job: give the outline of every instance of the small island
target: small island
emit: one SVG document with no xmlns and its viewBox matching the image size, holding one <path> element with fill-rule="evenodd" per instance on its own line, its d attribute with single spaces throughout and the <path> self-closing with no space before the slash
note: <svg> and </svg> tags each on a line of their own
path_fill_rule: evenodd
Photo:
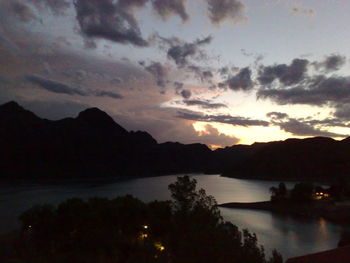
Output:
<svg viewBox="0 0 350 263">
<path fill-rule="evenodd" d="M 306 182 L 296 183 L 293 189 L 287 189 L 284 183 L 280 183 L 278 187 L 270 187 L 271 197 L 270 201 L 244 203 L 240 202 L 234 202 L 219 204 L 220 207 L 244 209 L 249 209 L 266 210 L 279 213 L 316 218 L 321 217 L 334 223 L 344 224 L 348 224 L 350 217 L 350 181 L 344 178 L 328 187 L 324 187 Z"/>
</svg>

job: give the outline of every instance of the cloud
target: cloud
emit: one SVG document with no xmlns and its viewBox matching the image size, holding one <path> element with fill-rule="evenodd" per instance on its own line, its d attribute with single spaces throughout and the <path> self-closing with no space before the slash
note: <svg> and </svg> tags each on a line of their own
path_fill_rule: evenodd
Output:
<svg viewBox="0 0 350 263">
<path fill-rule="evenodd" d="M 168 72 L 167 68 L 164 67 L 161 63 L 157 62 L 152 62 L 150 65 L 145 67 L 146 70 L 153 75 L 153 76 L 156 80 L 157 85 L 160 87 L 165 88 L 167 82 Z"/>
<path fill-rule="evenodd" d="M 167 54 L 168 58 L 172 59 L 178 66 L 182 67 L 186 65 L 188 65 L 188 57 L 195 58 L 196 55 L 200 59 L 203 54 L 200 49 L 201 46 L 209 44 L 213 40 L 212 36 L 208 36 L 208 37 L 202 39 L 198 39 L 195 41 L 191 43 L 174 44 L 170 42 L 171 46 L 168 51 Z"/>
<path fill-rule="evenodd" d="M 78 23 L 82 32 L 86 37 L 101 38 L 124 44 L 132 44 L 136 46 L 143 47 L 148 45 L 147 41 L 143 39 L 137 22 L 129 9 L 136 4 L 121 6 L 112 0 L 76 0 L 74 3 L 76 11 Z M 135 4 L 135 1 L 131 2 Z"/>
<path fill-rule="evenodd" d="M 172 84 L 174 84 L 177 94 L 179 94 L 179 93 L 183 87 L 184 85 L 184 83 L 176 81 Z"/>
<path fill-rule="evenodd" d="M 27 5 L 23 3 L 14 1 L 14 2 L 11 3 L 11 9 L 13 13 L 17 16 L 20 21 L 24 22 L 28 22 L 34 19 L 36 19 L 36 17 L 33 12 L 31 8 Z"/>
<path fill-rule="evenodd" d="M 30 82 L 36 84 L 40 87 L 49 91 L 56 93 L 61 93 L 65 94 L 74 95 L 86 96 L 88 94 L 87 93 L 78 89 L 72 87 L 63 83 L 43 78 L 38 76 L 33 75 L 29 75 L 25 78 Z"/>
<path fill-rule="evenodd" d="M 297 136 L 315 136 L 338 137 L 345 137 L 345 135 L 335 133 L 324 130 L 314 127 L 319 125 L 326 126 L 339 126 L 338 124 L 345 126 L 338 121 L 333 119 L 317 120 L 312 120 L 303 118 L 299 119 L 291 118 L 285 113 L 277 112 L 271 112 L 266 115 L 271 118 L 271 123 L 279 127 L 283 130 Z"/>
<path fill-rule="evenodd" d="M 190 90 L 185 89 L 180 92 L 181 96 L 185 99 L 189 99 L 191 96 L 192 95 Z"/>
<path fill-rule="evenodd" d="M 163 20 L 167 20 L 168 17 L 172 15 L 177 15 L 181 18 L 183 22 L 186 22 L 189 18 L 189 16 L 186 11 L 185 4 L 186 0 L 152 0 L 152 5 L 154 10 L 161 16 Z"/>
<path fill-rule="evenodd" d="M 236 144 L 240 141 L 239 139 L 233 136 L 229 136 L 221 133 L 216 128 L 209 124 L 208 124 L 204 126 L 205 130 L 199 132 L 199 140 L 204 141 L 212 147 L 215 146 L 221 146 L 225 145 L 226 146 L 230 146 Z"/>
<path fill-rule="evenodd" d="M 270 85 L 274 80 L 278 79 L 280 83 L 286 86 L 293 85 L 298 83 L 302 81 L 305 77 L 307 72 L 307 68 L 309 61 L 305 59 L 294 59 L 290 65 L 282 64 L 271 66 L 262 66 L 258 73 L 258 80 L 261 85 Z"/>
<path fill-rule="evenodd" d="M 288 117 L 288 114 L 279 112 L 270 112 L 266 114 L 266 116 L 274 120 L 278 119 L 276 120 L 284 119 Z"/>
<path fill-rule="evenodd" d="M 92 93 L 94 95 L 98 97 L 108 97 L 116 99 L 122 99 L 123 97 L 123 96 L 117 93 L 109 91 L 96 91 Z"/>
<path fill-rule="evenodd" d="M 226 146 L 230 146 L 238 142 L 240 140 L 233 136 L 229 136 L 218 132 L 212 125 L 206 127 L 205 131 L 196 131 L 193 126 L 193 121 L 184 119 L 176 118 L 175 115 L 178 109 L 174 108 L 160 108 L 148 107 L 146 112 L 140 112 L 137 110 L 138 113 L 130 112 L 131 116 L 124 115 L 115 115 L 114 119 L 124 127 L 130 130 L 143 130 L 149 132 L 158 142 L 177 141 L 188 144 L 191 143 L 204 143 L 208 145 L 225 147 Z"/>
<path fill-rule="evenodd" d="M 315 11 L 313 9 L 309 8 L 305 8 L 297 6 L 293 6 L 291 12 L 292 10 L 292 14 L 300 14 L 308 16 L 311 16 L 315 14 Z"/>
<path fill-rule="evenodd" d="M 25 0 L 33 4 L 36 8 L 40 10 L 40 11 L 45 9 L 45 8 L 49 10 L 55 15 L 62 15 L 70 6 L 70 1 L 68 0 Z"/>
<path fill-rule="evenodd" d="M 340 104 L 336 105 L 336 111 L 334 112 L 334 116 L 340 119 L 345 120 L 350 120 L 350 104 L 344 103 L 346 104 Z"/>
<path fill-rule="evenodd" d="M 99 90 L 91 91 L 83 91 L 79 89 L 70 86 L 66 84 L 60 82 L 47 79 L 38 76 L 32 75 L 28 75 L 27 77 L 26 75 L 26 80 L 34 84 L 35 84 L 41 88 L 52 92 L 57 93 L 72 95 L 89 96 L 91 95 L 99 97 L 109 97 L 115 99 L 121 99 L 124 97 L 123 96 L 117 93 L 112 92 L 108 91 L 97 91 Z"/>
<path fill-rule="evenodd" d="M 208 7 L 209 17 L 212 23 L 218 25 L 226 21 L 228 21 L 235 24 L 246 20 L 246 18 L 243 13 L 246 7 L 245 6 L 241 1 L 237 0 L 207 0 L 208 4 Z"/>
<path fill-rule="evenodd" d="M 300 86 L 286 89 L 276 89 L 278 88 L 270 89 L 262 89 L 258 90 L 257 95 L 258 98 L 268 98 L 273 100 L 280 104 L 303 104 L 316 105 L 321 106 L 329 103 L 334 104 L 341 102 L 345 103 L 350 101 L 350 77 L 332 77 L 319 76 L 308 79 L 306 83 Z"/>
<path fill-rule="evenodd" d="M 278 125 L 281 129 L 291 133 L 294 135 L 305 136 L 317 136 L 336 137 L 346 137 L 343 135 L 326 131 L 314 128 L 314 127 L 305 123 L 299 121 L 295 119 L 290 119 L 286 122 L 283 122 Z"/>
<path fill-rule="evenodd" d="M 119 6 L 124 9 L 139 8 L 143 8 L 148 1 L 149 0 L 119 0 L 118 3 Z"/>
<path fill-rule="evenodd" d="M 42 118 L 45 118 L 51 120 L 59 120 L 64 118 L 77 116 L 79 112 L 80 112 L 92 106 L 78 102 L 71 101 L 67 100 L 66 101 L 58 100 L 60 101 L 54 100 L 22 100 L 20 99 L 16 101 L 26 109 L 30 110 Z"/>
<path fill-rule="evenodd" d="M 250 90 L 253 88 L 253 82 L 251 77 L 252 73 L 248 66 L 247 68 L 242 68 L 236 75 L 230 78 L 226 81 L 226 86 L 227 84 L 229 88 L 233 90 L 241 90 L 245 91 Z"/>
<path fill-rule="evenodd" d="M 330 72 L 339 70 L 346 62 L 346 57 L 338 54 L 333 54 L 328 56 L 321 62 L 317 62 L 313 63 L 316 69 L 322 69 L 326 72 Z"/>
<path fill-rule="evenodd" d="M 194 100 L 185 100 L 182 102 L 188 106 L 199 106 L 206 109 L 216 109 L 220 108 L 227 107 L 225 104 L 221 103 L 211 103 L 210 101 Z"/>
<path fill-rule="evenodd" d="M 196 112 L 190 112 L 178 111 L 176 117 L 183 119 L 198 121 L 207 122 L 215 122 L 229 124 L 236 126 L 245 126 L 243 127 L 252 126 L 269 126 L 269 124 L 267 121 L 257 120 L 252 119 L 238 116 L 222 115 L 204 115 L 200 113 Z"/>
<path fill-rule="evenodd" d="M 211 79 L 213 78 L 213 74 L 210 70 L 206 69 L 203 68 L 199 66 L 190 65 L 186 67 L 190 72 L 194 73 L 195 77 L 196 77 L 201 81 L 203 82 L 206 81 L 210 83 L 211 83 Z"/>
</svg>

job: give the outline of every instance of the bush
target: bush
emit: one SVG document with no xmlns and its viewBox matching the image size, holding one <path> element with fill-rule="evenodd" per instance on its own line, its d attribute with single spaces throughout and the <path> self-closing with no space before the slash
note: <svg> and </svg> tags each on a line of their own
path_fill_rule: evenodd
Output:
<svg viewBox="0 0 350 263">
<path fill-rule="evenodd" d="M 203 189 L 196 191 L 196 180 L 185 177 L 178 177 L 177 181 L 169 186 L 173 199 L 172 201 L 155 201 L 147 204 L 131 196 L 119 197 L 111 200 L 103 198 L 93 198 L 86 201 L 79 199 L 70 199 L 55 207 L 48 205 L 37 206 L 23 213 L 20 218 L 22 225 L 22 233 L 17 251 L 24 262 L 32 263 L 81 263 L 137 263 L 160 262 L 187 263 L 248 263 L 281 262 L 278 253 L 274 252 L 273 256 L 268 262 L 265 258 L 264 249 L 258 246 L 256 235 L 251 233 L 247 230 L 240 231 L 236 226 L 223 220 L 214 198 L 207 195 Z"/>
</svg>

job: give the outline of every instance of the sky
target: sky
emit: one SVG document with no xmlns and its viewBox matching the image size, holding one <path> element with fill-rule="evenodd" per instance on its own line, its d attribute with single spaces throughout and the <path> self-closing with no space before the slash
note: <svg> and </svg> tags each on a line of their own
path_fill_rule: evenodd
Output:
<svg viewBox="0 0 350 263">
<path fill-rule="evenodd" d="M 13 100 L 41 117 L 54 120 L 76 116 L 81 111 L 90 107 L 97 107 L 107 112 L 118 123 L 129 130 L 141 130 L 149 132 L 158 142 L 177 141 L 184 143 L 204 143 L 213 148 L 242 144 L 319 136 L 325 136 L 340 140 L 350 135 L 350 24 L 348 18 L 350 11 L 350 0 L 301 0 L 297 1 L 268 0 L 0 0 L 0 104 Z"/>
</svg>

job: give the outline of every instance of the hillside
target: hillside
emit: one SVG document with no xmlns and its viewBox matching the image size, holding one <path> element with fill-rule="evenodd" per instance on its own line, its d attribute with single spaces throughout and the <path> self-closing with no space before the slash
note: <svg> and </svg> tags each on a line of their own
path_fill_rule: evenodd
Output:
<svg viewBox="0 0 350 263">
<path fill-rule="evenodd" d="M 31 112 L 26 110 L 15 102 L 10 102 L 0 106 L 0 176 L 27 178 L 37 177 L 41 178 L 64 177 L 95 177 L 139 175 L 157 175 L 173 173 L 205 172 L 210 173 L 221 173 L 227 176 L 250 178 L 273 179 L 333 179 L 338 176 L 350 174 L 350 138 L 339 141 L 323 137 L 296 139 L 248 145 L 236 145 L 213 151 L 203 144 L 191 144 L 187 145 L 175 142 L 158 143 L 149 133 L 140 131 L 129 132 L 118 124 L 106 113 L 96 108 L 85 109 L 75 118 L 68 118 L 56 121 L 52 121 L 40 118 Z"/>
<path fill-rule="evenodd" d="M 167 143 L 159 144 L 148 133 L 139 131 L 135 132 L 128 132 L 104 112 L 96 108 L 88 109 L 82 112 L 75 118 L 68 118 L 56 121 L 45 120 L 24 109 L 15 102 L 10 102 L 0 106 L 0 176 L 31 177 L 74 177 L 107 176 L 140 175 L 191 172 L 203 172 L 206 168 L 202 165 L 208 162 L 211 152 L 207 146 L 200 144 L 185 145 L 178 143 Z"/>
</svg>

